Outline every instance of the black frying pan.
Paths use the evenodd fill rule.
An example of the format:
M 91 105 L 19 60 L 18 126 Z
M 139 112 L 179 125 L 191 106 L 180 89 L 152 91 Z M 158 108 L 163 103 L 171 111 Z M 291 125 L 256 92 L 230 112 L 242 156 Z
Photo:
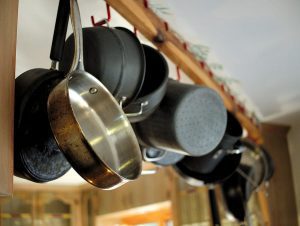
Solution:
M 50 128 L 47 112 L 47 102 L 48 96 L 51 91 L 65 76 L 62 72 L 55 70 L 55 63 L 60 60 L 62 53 L 67 29 L 69 13 L 69 0 L 60 0 L 58 10 L 51 50 L 50 57 L 52 61 L 52 69 L 43 69 L 39 68 L 30 70 L 25 72 L 16 78 L 15 83 L 15 138 L 14 161 L 14 175 L 36 182 L 47 182 L 58 178 L 66 173 L 71 167 L 58 147 Z
M 176 165 L 174 165 L 175 170 L 179 173 L 179 175 L 183 177 L 188 183 L 197 185 L 198 184 L 205 184 L 218 183 L 224 181 L 228 178 L 235 172 L 239 165 L 241 160 L 242 154 L 232 154 L 230 155 L 226 155 L 210 173 L 202 173 L 189 169 L 186 164 L 185 165 L 183 161 L 179 161 Z

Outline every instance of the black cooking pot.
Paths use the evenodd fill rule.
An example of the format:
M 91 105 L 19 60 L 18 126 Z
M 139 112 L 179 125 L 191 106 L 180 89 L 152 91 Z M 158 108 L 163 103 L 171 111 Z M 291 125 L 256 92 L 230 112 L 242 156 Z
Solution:
M 200 86 L 180 83 L 174 80 L 169 80 L 167 86 L 167 92 L 156 111 L 143 121 L 134 124 L 135 131 L 140 143 L 145 146 L 150 146 L 180 153 L 185 155 L 198 156 L 204 155 L 215 149 L 220 142 L 224 135 L 226 127 L 227 117 L 226 110 L 222 100 L 216 92 L 209 88 Z
M 145 69 L 145 58 L 142 46 L 136 36 L 132 32 L 125 28 L 91 27 L 83 28 L 83 42 L 84 64 L 85 70 L 100 80 L 119 102 L 122 102 L 122 106 L 126 106 L 137 97 L 144 81 Z M 73 34 L 67 39 L 63 56 L 59 68 L 61 71 L 69 71 L 72 63 L 74 48 L 74 40 Z
M 47 100 L 50 92 L 64 77 L 64 73 L 55 70 L 55 62 L 60 60 L 62 53 L 67 29 L 70 6 L 68 1 L 64 0 L 60 0 L 55 27 L 50 56 L 52 60 L 52 69 L 43 69 L 39 68 L 30 70 L 25 72 L 16 78 L 15 83 L 15 109 L 14 166 L 14 175 L 36 182 L 47 182 L 58 178 L 66 173 L 71 167 L 58 146 L 50 128 L 47 111 Z
M 160 52 L 153 48 L 147 45 L 143 45 L 144 54 L 145 54 L 146 65 L 146 69 L 144 82 L 140 92 L 136 100 L 129 104 L 124 110 L 126 113 L 137 112 L 141 110 L 141 114 L 134 117 L 129 118 L 130 122 L 138 122 L 143 120 L 150 116 L 157 108 L 162 100 L 166 92 L 168 79 L 168 75 L 169 71 L 167 62 Z
M 174 168 L 182 178 L 183 178 L 189 183 L 193 185 L 197 186 L 205 184 L 218 183 L 223 181 L 230 177 L 236 170 L 239 166 L 242 155 L 243 154 L 230 154 L 232 155 L 228 155 L 224 156 L 214 169 L 209 173 L 204 173 L 198 172 L 194 170 L 189 169 L 185 163 L 184 160 L 180 161 L 175 165 L 174 164 Z

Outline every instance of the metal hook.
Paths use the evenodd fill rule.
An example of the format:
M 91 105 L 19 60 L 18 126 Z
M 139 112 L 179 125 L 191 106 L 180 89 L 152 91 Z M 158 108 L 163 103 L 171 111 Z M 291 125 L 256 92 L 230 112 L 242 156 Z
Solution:
M 106 3 L 107 18 L 105 19 L 100 20 L 99 22 L 95 22 L 94 16 L 91 16 L 91 21 L 93 26 L 103 26 L 104 24 L 108 25 L 106 26 L 109 27 L 109 23 L 111 19 L 111 16 L 110 7 L 108 3 Z

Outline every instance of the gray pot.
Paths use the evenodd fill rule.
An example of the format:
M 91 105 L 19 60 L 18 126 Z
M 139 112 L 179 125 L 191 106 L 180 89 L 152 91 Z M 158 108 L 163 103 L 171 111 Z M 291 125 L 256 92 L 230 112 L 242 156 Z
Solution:
M 164 98 L 155 112 L 144 121 L 134 124 L 134 128 L 140 144 L 172 151 L 186 155 L 197 156 L 201 156 L 209 153 L 215 149 L 223 138 L 226 129 L 227 119 L 227 114 L 222 100 L 216 92 L 209 88 L 200 86 L 180 83 L 174 80 L 169 80 L 167 86 L 167 91 Z

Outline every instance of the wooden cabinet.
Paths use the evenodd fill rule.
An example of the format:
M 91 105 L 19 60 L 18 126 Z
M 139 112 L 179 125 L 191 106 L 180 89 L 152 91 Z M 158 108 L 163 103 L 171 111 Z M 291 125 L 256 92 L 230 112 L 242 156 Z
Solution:
M 0 196 L 7 196 L 12 195 L 13 175 L 13 128 L 14 106 L 14 89 L 15 67 L 17 25 L 18 7 L 18 0 L 0 0 L 0 26 L 1 30 L 0 35 L 0 107 Z
M 31 192 L 27 191 L 25 192 L 15 192 L 14 197 L 10 199 L 3 199 L 0 203 L 0 209 L 1 213 L 0 218 L 0 226 L 20 226 L 18 225 L 27 226 L 53 226 L 51 225 L 60 226 L 77 226 L 81 225 L 80 196 L 80 192 Z

